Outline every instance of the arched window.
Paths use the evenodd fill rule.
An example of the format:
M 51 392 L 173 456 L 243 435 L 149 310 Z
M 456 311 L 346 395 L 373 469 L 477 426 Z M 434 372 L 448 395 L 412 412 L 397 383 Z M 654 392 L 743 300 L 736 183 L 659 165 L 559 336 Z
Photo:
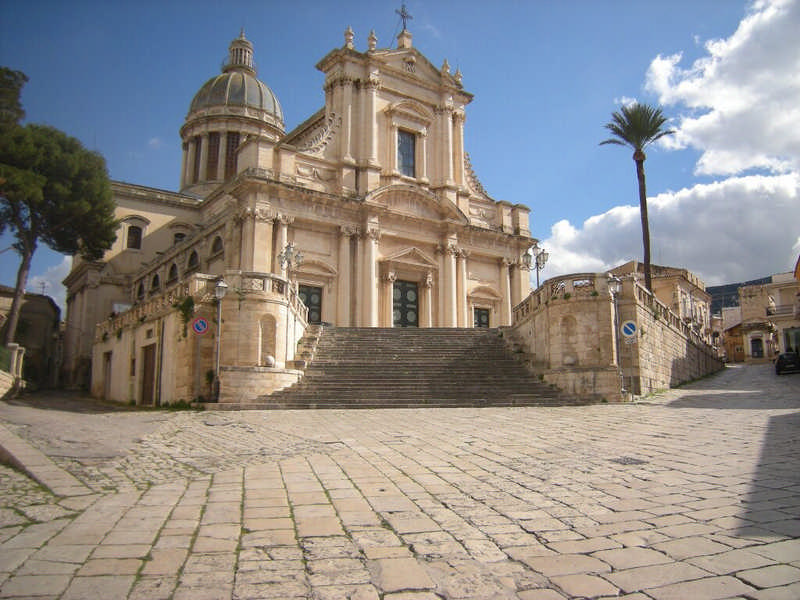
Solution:
M 178 270 L 177 265 L 173 263 L 170 267 L 168 272 L 167 285 L 170 285 L 176 282 L 178 278 Z
M 151 293 L 153 293 L 157 292 L 160 288 L 160 279 L 158 274 L 154 274 L 151 283 L 150 289 Z
M 193 250 L 190 255 L 187 264 L 187 269 L 189 272 L 193 272 L 199 269 L 199 258 L 197 252 Z
M 143 282 L 140 282 L 137 288 L 136 296 L 137 300 L 141 300 L 143 299 L 145 295 L 145 291 Z
M 223 252 L 223 244 L 222 240 L 220 236 L 216 236 L 212 243 L 211 251 L 211 255 L 214 256 Z
M 127 235 L 126 248 L 131 249 L 141 249 L 142 239 L 142 227 L 135 225 L 129 225 L 127 229 Z

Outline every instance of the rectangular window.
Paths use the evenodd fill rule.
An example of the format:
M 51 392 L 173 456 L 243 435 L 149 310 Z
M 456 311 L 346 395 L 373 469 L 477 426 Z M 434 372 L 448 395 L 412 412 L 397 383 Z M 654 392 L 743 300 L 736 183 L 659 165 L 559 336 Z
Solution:
M 225 178 L 226 180 L 235 175 L 237 170 L 237 157 L 236 152 L 239 145 L 239 133 L 233 132 L 228 132 L 226 138 L 226 150 L 225 173 Z
M 398 171 L 403 175 L 411 177 L 415 177 L 415 148 L 416 136 L 410 132 L 398 129 L 397 136 L 398 143 L 397 154 Z
M 220 138 L 219 132 L 210 132 L 208 139 L 208 149 L 207 170 L 206 179 L 211 181 L 219 179 L 218 178 L 219 150 Z

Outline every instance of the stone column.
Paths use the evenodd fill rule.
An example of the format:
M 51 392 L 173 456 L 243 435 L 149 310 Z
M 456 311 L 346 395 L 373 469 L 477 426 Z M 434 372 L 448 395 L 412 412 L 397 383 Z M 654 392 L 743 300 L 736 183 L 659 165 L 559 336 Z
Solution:
M 467 263 L 468 251 L 461 249 L 457 255 L 457 301 L 458 323 L 458 327 L 469 327 L 468 302 Z
M 380 184 L 380 164 L 378 158 L 378 146 L 377 139 L 378 135 L 377 112 L 377 91 L 380 86 L 380 80 L 377 70 L 369 74 L 367 80 L 363 82 L 364 100 L 362 107 L 363 138 L 364 143 L 362 159 L 366 167 L 361 172 L 359 185 L 362 192 L 373 189 Z
M 188 153 L 188 145 L 185 141 L 182 145 L 182 158 L 181 167 L 180 190 L 186 185 L 187 181 L 187 163 Z
M 441 171 L 440 176 L 443 184 L 453 186 L 453 122 L 452 115 L 453 113 L 452 102 L 448 101 L 436 109 L 436 115 L 439 126 L 440 136 L 440 144 Z
M 252 271 L 267 273 L 272 272 L 272 253 L 273 225 L 276 217 L 266 208 L 260 207 L 255 210 Z
M 396 273 L 393 271 L 388 271 L 384 277 L 384 303 L 383 301 L 384 307 L 383 311 L 384 315 L 382 327 L 393 327 L 394 323 L 393 316 L 393 298 L 394 284 L 396 280 Z
M 364 281 L 363 300 L 364 298 L 364 326 L 369 327 L 376 327 L 378 324 L 378 291 L 377 268 L 377 243 L 380 236 L 380 232 L 377 227 L 373 226 L 366 229 L 364 240 L 364 264 L 362 269 Z
M 199 171 L 199 180 L 207 180 L 208 178 L 207 168 L 208 160 L 209 136 L 208 132 L 204 132 L 201 136 L 200 166 Z
M 353 103 L 352 99 L 353 81 L 348 78 L 344 78 L 340 82 L 343 92 L 341 111 L 342 123 L 341 150 L 342 160 L 347 163 L 354 163 L 351 148 L 352 122 L 352 109 Z
M 464 127 L 465 115 L 462 109 L 453 113 L 454 133 L 454 174 L 456 186 L 465 186 L 464 169 Z
M 499 264 L 501 300 L 500 313 L 500 325 L 510 325 L 512 318 L 512 311 L 510 287 L 509 270 L 510 261 L 506 258 L 500 258 Z
M 245 272 L 254 270 L 253 259 L 254 255 L 255 221 L 255 210 L 251 207 L 243 207 L 237 215 L 237 220 L 239 224 L 241 232 L 240 255 L 240 269 Z
M 457 327 L 458 323 L 457 318 L 458 314 L 457 303 L 457 286 L 456 257 L 458 253 L 458 249 L 453 241 L 448 241 L 444 249 L 444 275 L 443 288 L 444 296 L 443 315 L 444 319 L 442 325 L 445 327 Z
M 195 157 L 197 150 L 196 138 L 193 138 L 188 144 L 188 154 L 186 168 L 185 184 L 188 185 L 195 183 L 194 174 Z
M 338 269 L 339 273 L 337 285 L 337 320 L 336 325 L 342 327 L 350 326 L 351 322 L 351 253 L 350 242 L 351 238 L 356 232 L 354 226 L 340 226 Z
M 428 135 L 427 128 L 424 128 L 419 134 L 418 138 L 419 140 L 419 158 L 417 166 L 417 175 L 420 182 L 424 184 L 429 183 L 427 164 L 427 139 Z
M 367 155 L 368 161 L 371 166 L 377 166 L 379 162 L 377 155 L 377 112 L 376 105 L 377 91 L 380 86 L 380 80 L 377 73 L 373 73 L 368 78 L 365 85 L 367 99 L 365 121 L 365 130 L 367 145 Z
M 424 327 L 428 328 L 432 327 L 432 297 L 433 277 L 431 272 L 428 272 L 420 284 L 422 289 L 421 299 L 423 306 L 421 306 L 420 315 L 420 327 Z
M 225 175 L 226 173 L 227 151 L 228 148 L 227 139 L 228 132 L 220 131 L 220 141 L 218 171 L 218 179 L 222 181 L 226 179 Z

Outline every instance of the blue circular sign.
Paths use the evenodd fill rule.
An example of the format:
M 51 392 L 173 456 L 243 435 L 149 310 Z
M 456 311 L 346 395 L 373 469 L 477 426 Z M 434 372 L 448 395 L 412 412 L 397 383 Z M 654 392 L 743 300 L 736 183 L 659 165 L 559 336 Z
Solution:
M 206 333 L 209 328 L 209 323 L 205 318 L 199 317 L 192 322 L 191 327 L 194 332 L 198 335 L 202 335 Z
M 636 335 L 637 327 L 635 322 L 631 321 L 624 321 L 621 326 L 621 330 L 622 334 L 626 337 L 633 337 Z

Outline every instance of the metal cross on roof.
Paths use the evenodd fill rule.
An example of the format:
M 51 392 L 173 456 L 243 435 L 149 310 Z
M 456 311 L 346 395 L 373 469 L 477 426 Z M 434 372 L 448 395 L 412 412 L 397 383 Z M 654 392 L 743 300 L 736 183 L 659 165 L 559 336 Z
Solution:
M 414 17 L 408 13 L 405 6 L 405 3 L 402 3 L 400 10 L 394 11 L 399 15 L 403 22 L 403 30 L 406 30 L 407 26 L 407 21 Z

